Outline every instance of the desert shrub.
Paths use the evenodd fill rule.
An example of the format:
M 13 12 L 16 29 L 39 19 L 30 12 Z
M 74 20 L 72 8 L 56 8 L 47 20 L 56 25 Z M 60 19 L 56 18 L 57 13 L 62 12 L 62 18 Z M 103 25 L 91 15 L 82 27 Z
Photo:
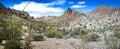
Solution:
M 0 28 L 0 45 L 3 39 L 3 34 L 4 36 L 3 31 L 2 33 Z
M 8 40 L 4 46 L 5 48 L 3 49 L 23 49 L 21 47 L 21 43 L 17 40 L 9 40 L 9 42 Z
M 24 43 L 23 41 L 23 49 L 32 49 L 31 41 L 27 40 L 26 39 Z
M 120 30 L 115 30 L 113 34 L 115 34 L 113 35 L 119 39 L 120 39 Z
M 63 37 L 63 33 L 60 31 L 58 31 L 55 36 L 57 38 L 62 38 Z
M 19 39 L 21 35 L 21 32 L 22 34 L 20 27 L 21 29 L 20 25 L 17 25 L 17 23 L 11 21 L 11 19 L 6 18 L 9 16 L 4 16 L 4 15 L 0 17 L 0 39 L 6 40 L 15 39 Z
M 0 41 L 0 45 L 2 41 L 2 40 L 1 38 Z
M 54 29 L 48 29 L 47 32 L 46 30 L 44 34 L 48 37 L 53 38 L 53 37 L 62 38 L 63 36 L 62 32 L 58 30 Z
M 85 41 L 91 41 L 89 42 L 93 41 L 97 41 L 97 40 L 100 36 L 94 33 L 89 33 L 85 35 L 84 35 L 82 39 Z
M 71 32 L 70 30 L 70 36 L 74 37 L 75 36 L 82 36 L 87 34 L 88 32 L 89 31 L 85 28 L 79 27 L 78 28 L 74 28 Z
M 43 35 L 34 35 L 33 37 L 34 41 L 43 41 L 44 40 Z

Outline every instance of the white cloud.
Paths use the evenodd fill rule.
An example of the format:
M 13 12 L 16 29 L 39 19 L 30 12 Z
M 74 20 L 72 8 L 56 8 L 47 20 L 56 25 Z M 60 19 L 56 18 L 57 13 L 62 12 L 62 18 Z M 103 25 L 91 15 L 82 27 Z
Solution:
M 69 4 L 74 4 L 74 2 L 70 1 Z
M 85 5 L 75 5 L 71 6 L 71 8 L 83 8 L 88 6 Z
M 36 17 L 50 15 L 57 15 L 55 14 L 53 13 L 60 13 L 64 11 L 62 8 L 52 7 L 56 2 L 46 3 L 39 3 L 33 2 L 29 2 L 28 6 L 26 7 L 24 11 L 26 11 L 32 16 Z M 19 10 L 23 10 L 23 9 L 26 5 L 28 2 L 21 2 L 23 3 L 13 5 L 11 8 L 14 9 Z M 53 14 L 48 14 L 51 13 Z M 60 4 L 60 3 L 59 2 L 59 4 Z M 62 4 L 62 3 L 61 2 L 61 4 Z
M 78 4 L 75 4 L 70 7 L 73 8 L 83 8 L 88 7 L 84 4 L 87 2 L 83 1 L 79 1 Z
M 87 2 L 83 1 L 79 1 L 78 4 L 85 4 Z

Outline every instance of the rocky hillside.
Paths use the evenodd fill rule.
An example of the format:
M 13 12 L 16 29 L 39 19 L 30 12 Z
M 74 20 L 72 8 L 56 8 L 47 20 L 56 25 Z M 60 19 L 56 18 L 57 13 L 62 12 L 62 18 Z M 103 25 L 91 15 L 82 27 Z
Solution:
M 92 11 L 87 13 L 79 12 L 75 11 L 70 8 L 67 9 L 64 13 L 64 14 L 58 17 L 52 16 L 47 17 L 43 17 L 39 18 L 41 19 L 37 18 L 38 22 L 40 20 L 41 22 L 42 19 L 46 20 L 50 22 L 57 23 L 61 23 L 64 27 L 67 22 L 69 25 L 69 27 L 71 27 L 81 24 L 87 26 L 87 28 L 92 29 L 98 29 L 102 28 L 100 29 L 105 28 L 115 25 L 118 25 L 119 24 L 120 14 L 120 8 L 108 6 L 102 5 L 100 5 L 100 6 Z
M 91 12 L 91 13 L 98 14 L 98 16 L 99 16 L 112 15 L 113 13 L 120 14 L 120 8 L 118 7 L 113 7 L 104 5 L 100 5 L 100 6 Z
M 110 30 L 110 27 L 113 28 L 116 26 L 119 26 L 120 25 L 119 21 L 120 23 L 119 19 L 120 21 L 120 8 L 108 6 L 102 5 L 100 5 L 100 6 L 91 12 L 86 14 L 89 18 L 90 19 L 91 19 L 90 23 L 91 21 L 91 26 L 95 28 L 92 29 L 101 29 L 99 28 L 104 29 L 108 29 L 109 28 Z
M 34 19 L 37 21 L 43 21 L 50 22 L 52 24 L 59 26 L 64 26 L 68 24 L 70 22 L 74 20 L 82 15 L 82 16 L 86 16 L 85 15 L 83 12 L 79 12 L 75 11 L 70 8 L 66 9 L 66 10 L 63 15 L 59 16 L 51 16 L 45 17 L 41 17 Z
M 13 10 L 15 9 L 11 9 L 4 7 L 0 2 L 0 17 L 1 19 L 4 18 L 4 20 L 11 21 L 7 23 L 16 24 L 10 26 L 21 26 L 17 28 L 20 28 L 23 34 L 23 39 L 28 36 L 31 38 L 33 34 L 34 35 L 42 35 L 39 37 L 43 39 L 46 41 L 40 41 L 42 42 L 36 41 L 32 42 L 33 46 L 34 44 L 33 48 L 36 49 L 40 48 L 41 49 L 54 49 L 58 48 L 63 49 L 74 49 L 74 46 L 77 49 L 114 49 L 120 49 L 120 42 L 119 44 L 120 35 L 119 37 L 120 31 L 120 8 L 118 7 L 113 7 L 102 5 L 101 5 L 97 8 L 92 11 L 87 13 L 75 11 L 70 8 L 66 9 L 66 11 L 62 14 L 64 15 L 59 16 L 55 16 L 41 17 L 34 19 L 32 18 L 34 17 L 30 17 L 28 13 L 23 11 Z M 31 36 L 27 35 L 30 34 Z M 2 23 L 0 24 L 5 24 L 3 23 Z M 37 39 L 39 38 L 38 36 Z M 118 48 L 113 48 L 116 47 Z M 59 39 L 60 38 L 62 39 Z M 52 43 L 49 43 L 50 42 Z
M 34 30 L 35 32 L 36 31 L 40 32 L 40 28 L 42 30 L 41 28 L 46 26 L 48 24 L 45 22 L 38 21 L 40 22 L 34 21 L 34 18 L 30 16 L 27 12 L 23 11 L 21 11 L 13 9 L 7 8 L 3 5 L 0 3 L 0 18 L 4 18 L 5 17 L 6 22 L 8 20 L 13 22 L 11 23 L 15 23 L 15 25 L 19 25 L 24 31 L 26 27 L 27 28 L 29 28 L 27 30 L 31 29 L 30 28 Z M 36 29 L 37 30 L 35 30 L 35 29 Z M 42 31 L 41 30 L 41 32 L 42 32 Z M 23 31 L 23 33 L 24 33 L 24 32 Z
M 103 5 L 99 5 L 101 6 L 97 6 L 99 7 L 97 8 L 92 11 L 87 13 L 79 12 L 75 11 L 70 8 L 67 9 L 64 13 L 64 14 L 58 17 L 54 17 L 56 16 L 52 17 L 53 16 L 48 17 L 42 17 L 41 19 L 37 18 L 37 21 L 41 20 L 45 21 L 43 20 L 47 20 L 47 22 L 49 22 L 53 24 L 57 24 L 57 26 L 58 26 L 69 29 L 80 26 L 85 26 L 85 27 L 93 32 L 103 32 L 101 31 L 106 32 L 104 31 L 111 32 L 112 30 L 119 29 L 120 27 L 120 20 L 119 22 L 120 18 L 120 8 L 118 7 L 114 7 Z
M 18 15 L 20 17 L 25 18 L 23 19 L 33 20 L 35 18 L 32 17 L 26 12 L 13 9 L 7 8 L 0 3 L 0 15 L 2 13 L 6 13 Z

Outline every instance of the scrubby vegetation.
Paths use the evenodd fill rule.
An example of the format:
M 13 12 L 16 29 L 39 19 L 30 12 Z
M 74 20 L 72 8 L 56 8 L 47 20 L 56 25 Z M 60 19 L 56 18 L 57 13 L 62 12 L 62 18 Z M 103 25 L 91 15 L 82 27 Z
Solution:
M 115 34 L 113 35 L 119 39 L 120 39 L 120 30 L 115 30 L 113 34 Z
M 85 41 L 91 41 L 89 42 L 93 41 L 97 41 L 97 40 L 100 36 L 94 33 L 89 33 L 85 35 L 84 35 L 82 39 Z
M 0 41 L 0 45 L 2 41 L 2 40 L 1 38 Z
M 1 15 L 0 18 L 1 18 L 0 21 L 1 21 L 0 26 L 0 37 L 1 41 L 4 40 L 17 39 L 19 39 L 21 35 L 21 31 L 20 26 L 16 24 L 9 19 L 8 20 L 7 16 Z
M 5 45 L 5 48 L 3 49 L 22 49 L 22 43 L 20 41 L 16 40 L 12 40 L 14 39 L 7 41 Z
M 33 37 L 34 41 L 41 41 L 45 40 L 43 37 L 43 35 L 34 35 Z
M 60 31 L 56 29 L 48 29 L 47 32 L 46 30 L 44 34 L 48 37 L 53 38 L 54 37 L 58 38 L 62 38 L 63 37 L 63 33 Z
M 70 30 L 70 35 L 71 37 L 80 36 L 81 37 L 87 34 L 88 32 L 89 31 L 85 28 L 81 27 L 76 27 L 78 28 L 74 28 L 71 32 Z

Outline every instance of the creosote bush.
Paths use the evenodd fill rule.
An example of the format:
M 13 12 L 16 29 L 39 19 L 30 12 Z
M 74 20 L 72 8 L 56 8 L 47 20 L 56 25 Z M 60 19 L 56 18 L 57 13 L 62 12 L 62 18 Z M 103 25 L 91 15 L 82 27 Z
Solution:
M 71 37 L 78 36 L 83 36 L 87 34 L 88 32 L 88 30 L 86 28 L 78 27 L 76 28 L 74 28 L 71 32 L 70 30 L 70 35 Z
M 82 39 L 85 41 L 89 41 L 89 42 L 93 41 L 97 41 L 97 40 L 100 36 L 94 33 L 89 33 L 85 35 L 84 35 Z
M 0 45 L 2 43 L 2 39 L 0 39 Z
M 34 35 L 33 39 L 35 40 L 33 41 L 41 41 L 45 40 L 43 37 L 43 35 Z
M 119 39 L 120 39 L 120 30 L 115 30 L 113 34 L 115 34 L 113 35 Z
M 3 49 L 22 49 L 21 46 L 22 46 L 21 42 L 17 41 L 19 40 L 12 40 L 14 39 L 7 41 L 5 45 L 4 46 L 5 48 Z
M 12 21 L 13 20 L 8 17 L 9 16 L 2 15 L 0 17 L 0 39 L 1 41 L 4 40 L 17 39 L 19 39 L 21 35 L 22 31 L 21 33 L 21 25 L 19 25 L 16 23 Z
M 45 33 L 44 33 L 47 37 L 52 38 L 56 37 L 57 38 L 62 38 L 63 37 L 63 33 L 61 31 L 54 29 L 47 29 L 49 30 L 45 31 Z

